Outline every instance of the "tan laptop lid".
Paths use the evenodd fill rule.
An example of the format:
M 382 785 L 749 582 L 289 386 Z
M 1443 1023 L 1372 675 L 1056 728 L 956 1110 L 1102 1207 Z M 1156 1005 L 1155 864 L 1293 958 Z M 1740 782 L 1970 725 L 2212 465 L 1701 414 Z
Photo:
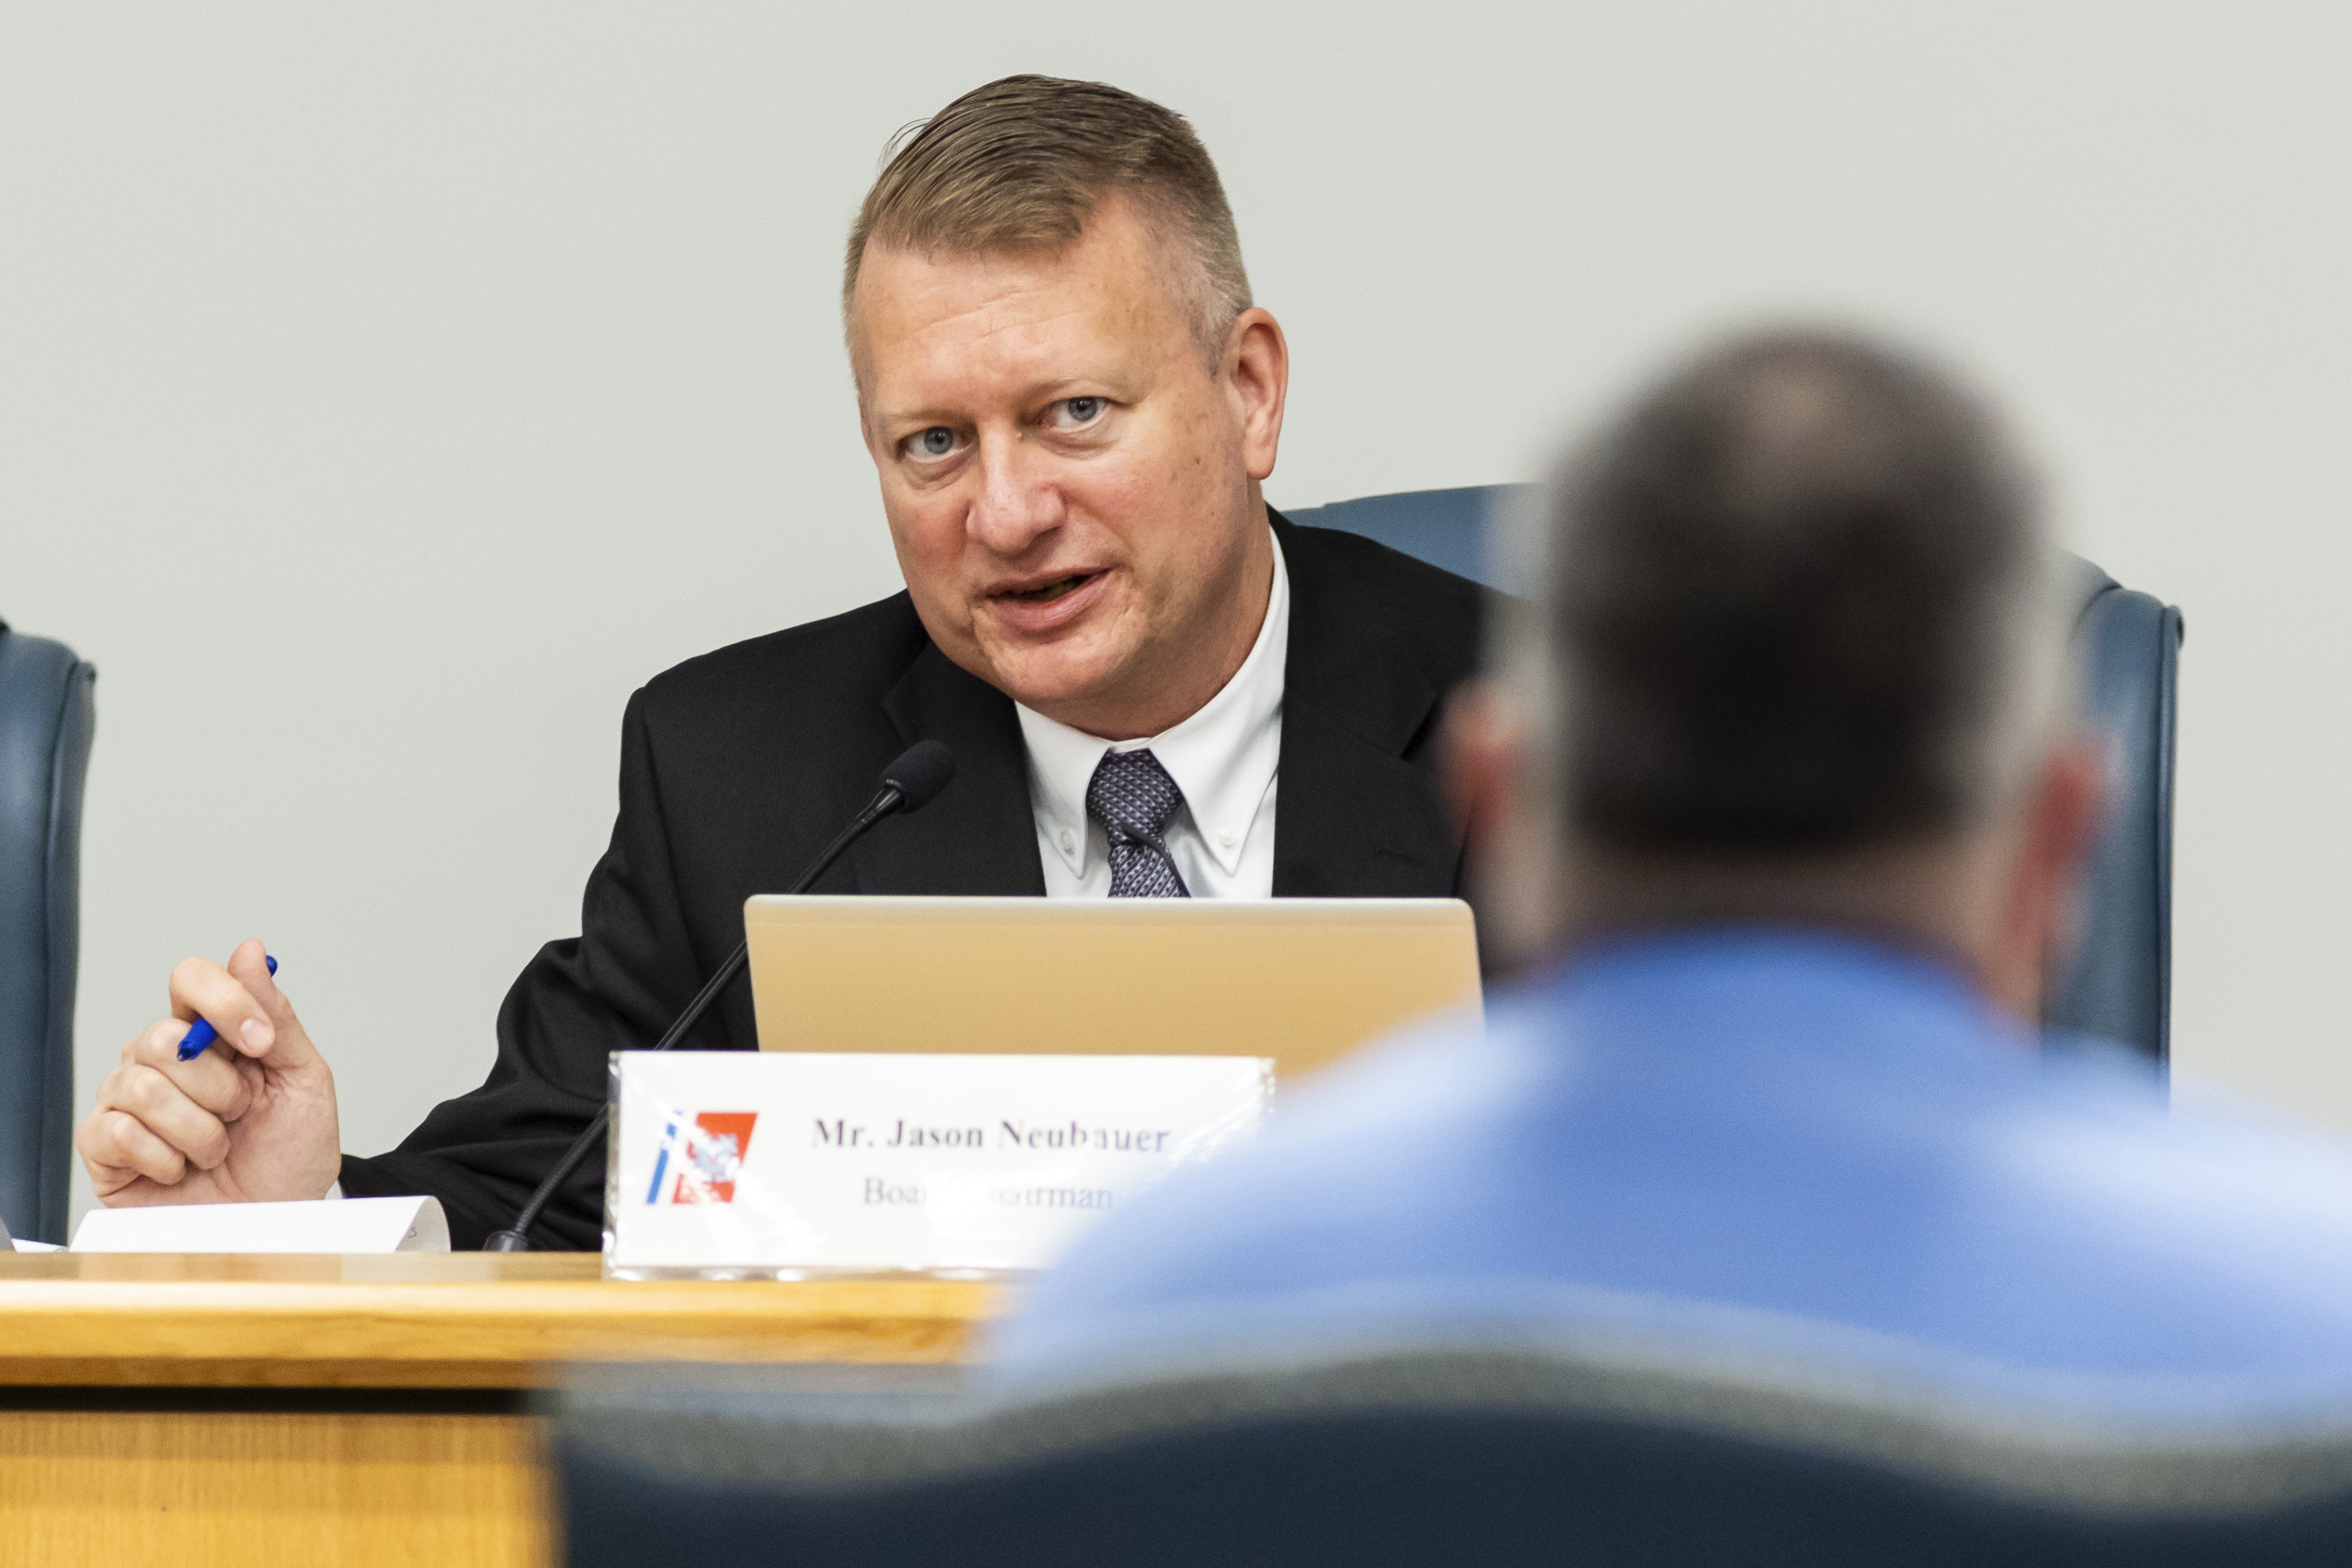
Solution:
M 1449 1009 L 1476 1018 L 1481 999 L 1472 910 L 1459 900 L 1092 900 L 762 896 L 747 900 L 746 921 L 759 1039 L 761 1049 L 1123 1054 L 1231 1054 L 1271 1057 L 1286 1077 L 1308 1071 L 1402 1024 Z

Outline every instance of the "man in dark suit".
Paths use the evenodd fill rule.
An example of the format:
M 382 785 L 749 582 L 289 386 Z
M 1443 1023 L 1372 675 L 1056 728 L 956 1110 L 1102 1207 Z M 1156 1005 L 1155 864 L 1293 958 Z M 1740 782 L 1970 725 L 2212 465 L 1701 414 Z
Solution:
M 1252 304 L 1234 224 L 1213 163 L 1180 116 L 1101 85 L 1013 77 L 960 98 L 898 150 L 870 192 L 849 243 L 843 303 L 862 422 L 908 590 L 877 605 L 690 660 L 637 692 L 625 716 L 620 811 L 610 849 L 589 879 L 580 937 L 549 944 L 517 981 L 499 1016 L 497 1061 L 481 1089 L 443 1105 L 393 1154 L 341 1156 L 331 1074 L 250 941 L 224 967 L 191 958 L 172 975 L 173 1014 L 132 1039 L 77 1139 L 98 1194 L 110 1205 L 427 1193 L 441 1198 L 461 1247 L 502 1226 L 604 1101 L 608 1052 L 651 1043 L 740 942 L 744 898 L 786 886 L 873 792 L 877 772 L 915 740 L 943 741 L 959 763 L 952 787 L 921 813 L 883 824 L 816 885 L 824 892 L 1087 896 L 1444 896 L 1463 890 L 1463 847 L 1434 787 L 1433 739 L 1442 697 L 1476 661 L 1483 605 L 1476 586 L 1354 536 L 1291 527 L 1265 505 L 1286 395 L 1287 348 L 1275 318 Z M 590 1163 L 549 1205 L 533 1237 L 541 1245 L 598 1246 L 602 1178 Z M 750 997 L 739 987 L 698 1028 L 694 1047 L 746 1049 L 756 1044 Z M 212 1021 L 221 1042 L 186 1064 L 175 1048 L 195 1017 Z

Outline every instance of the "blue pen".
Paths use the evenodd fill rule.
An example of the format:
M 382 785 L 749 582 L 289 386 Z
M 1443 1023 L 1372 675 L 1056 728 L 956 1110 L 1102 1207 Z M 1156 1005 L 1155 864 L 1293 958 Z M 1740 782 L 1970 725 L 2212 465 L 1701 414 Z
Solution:
M 217 1033 L 210 1022 L 200 1017 L 183 1038 L 177 1048 L 177 1060 L 184 1062 L 194 1060 L 218 1038 Z M 279 965 L 274 956 L 265 954 L 265 960 L 269 974 L 274 977 Z

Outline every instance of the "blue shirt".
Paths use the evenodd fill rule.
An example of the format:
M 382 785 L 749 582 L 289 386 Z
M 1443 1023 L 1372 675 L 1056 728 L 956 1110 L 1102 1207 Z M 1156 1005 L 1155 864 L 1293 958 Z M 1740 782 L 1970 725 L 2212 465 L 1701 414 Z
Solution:
M 1819 1330 L 2012 1386 L 2084 1388 L 2107 1405 L 2239 1418 L 2341 1410 L 2352 1402 L 2352 1159 L 2326 1141 L 2281 1127 L 2168 1110 L 2160 1081 L 2115 1048 L 2047 1054 L 1955 973 L 1920 956 L 1854 939 L 1797 931 L 1694 931 L 1591 950 L 1491 1009 L 1486 1028 L 1431 1031 L 1375 1050 L 1296 1093 L 1255 1145 L 1176 1178 L 1087 1237 L 996 1335 L 998 1374 L 1016 1384 L 1098 1373 L 1247 1337 L 1324 1338 L 1502 1320 L 1654 1321 L 1696 1311 L 1800 1337 Z

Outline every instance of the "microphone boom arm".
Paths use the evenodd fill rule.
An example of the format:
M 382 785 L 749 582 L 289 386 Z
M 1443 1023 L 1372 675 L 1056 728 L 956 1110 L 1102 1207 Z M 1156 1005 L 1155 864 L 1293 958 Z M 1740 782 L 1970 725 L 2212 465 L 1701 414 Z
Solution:
M 938 792 L 952 774 L 952 758 L 938 742 L 922 742 L 894 763 L 875 797 L 820 855 L 788 892 L 793 895 L 803 893 L 867 830 L 881 819 L 901 809 L 918 809 Z M 492 1233 L 481 1249 L 493 1252 L 530 1251 L 528 1232 L 550 1200 L 607 1130 L 614 1107 L 606 1101 L 531 1194 L 509 1227 Z M 652 1049 L 663 1052 L 674 1048 L 748 964 L 748 938 L 715 972 Z M 914 772 L 904 784 L 890 773 L 908 774 L 911 764 Z

